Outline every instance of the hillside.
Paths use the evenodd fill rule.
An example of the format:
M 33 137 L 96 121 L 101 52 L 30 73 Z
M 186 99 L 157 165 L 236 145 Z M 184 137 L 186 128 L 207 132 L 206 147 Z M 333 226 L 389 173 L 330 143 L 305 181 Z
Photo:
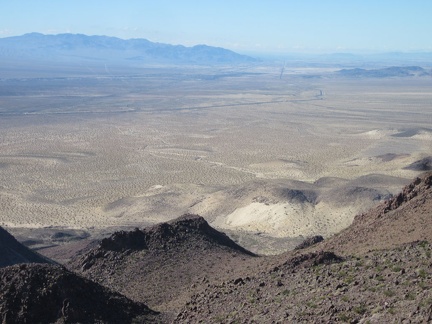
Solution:
M 425 241 L 432 242 L 432 173 L 430 172 L 422 176 L 417 178 L 411 183 L 403 188 L 401 192 L 393 197 L 367 212 L 356 216 L 352 225 L 337 235 L 325 242 L 321 248 L 335 251 L 345 254 L 354 254 L 361 253 L 372 250 L 395 248 L 403 244 L 418 241 Z
M 126 40 L 118 38 L 105 36 L 90 36 L 79 34 L 69 34 L 47 35 L 36 33 L 31 33 L 20 36 L 0 38 L 0 57 L 4 59 L 46 61 L 72 63 L 86 62 L 101 63 L 115 62 L 125 64 L 235 64 L 256 62 L 254 58 L 236 53 L 223 48 L 200 45 L 189 47 L 152 42 L 145 39 L 132 39 Z
M 330 239 L 303 250 L 298 250 L 273 257 L 267 257 L 254 272 L 249 272 L 247 276 L 236 278 L 206 287 L 192 296 L 175 320 L 179 323 L 208 321 L 213 322 L 222 321 L 259 323 L 264 322 L 283 323 L 300 322 L 329 323 L 338 322 L 361 323 L 429 323 L 432 319 L 432 248 L 430 244 L 432 229 L 432 172 L 417 178 L 399 194 L 368 212 L 358 216 L 349 228 Z
M 432 319 L 432 275 L 430 265 L 432 248 L 427 242 L 409 244 L 390 250 L 384 250 L 368 253 L 360 257 L 341 257 L 330 252 L 310 253 L 302 254 L 279 261 L 277 265 L 264 270 L 252 272 L 247 276 L 240 277 L 206 287 L 192 296 L 177 316 L 176 323 L 227 322 L 236 323 L 344 323 L 429 323 Z
M 159 311 L 164 311 L 173 314 L 178 310 L 196 289 L 213 281 L 231 277 L 236 268 L 249 268 L 255 258 L 253 254 L 239 246 L 222 233 L 214 229 L 201 217 L 194 215 L 185 215 L 180 218 L 145 229 L 128 232 L 117 232 L 110 237 L 102 240 L 98 246 L 71 261 L 67 266 L 71 269 L 93 280 L 118 291 L 130 298 L 144 303 Z
M 0 317 L 3 323 L 117 323 L 129 323 L 133 321 L 144 322 L 154 322 L 157 318 L 157 313 L 142 304 L 134 302 L 117 293 L 111 291 L 97 284 L 76 275 L 59 266 L 36 264 L 21 264 L 0 269 Z
M 0 267 L 8 266 L 20 263 L 52 263 L 52 262 L 40 255 L 34 252 L 26 247 L 20 243 L 10 234 L 4 229 L 0 226 Z

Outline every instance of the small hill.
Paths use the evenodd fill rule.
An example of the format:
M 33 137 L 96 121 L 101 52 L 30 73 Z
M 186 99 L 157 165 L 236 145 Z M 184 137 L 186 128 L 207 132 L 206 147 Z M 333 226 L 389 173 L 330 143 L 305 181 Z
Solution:
M 0 269 L 0 318 L 3 323 L 127 323 L 135 322 L 154 322 L 157 318 L 157 313 L 151 310 L 143 304 L 133 302 L 125 297 L 99 285 L 76 275 L 59 266 L 43 264 L 20 264 Z
M 110 237 L 102 240 L 97 247 L 82 255 L 76 257 L 69 263 L 68 267 L 97 282 L 116 290 L 130 298 L 145 303 L 154 309 L 174 315 L 177 311 L 197 288 L 215 280 L 219 281 L 230 277 L 237 268 L 250 265 L 249 260 L 256 259 L 253 254 L 238 245 L 222 233 L 214 229 L 200 216 L 187 214 L 172 221 L 141 230 L 137 229 L 129 232 L 117 232 Z
M 53 262 L 34 252 L 29 249 L 20 243 L 10 234 L 4 229 L 0 226 L 0 267 L 8 266 L 20 263 L 53 263 Z

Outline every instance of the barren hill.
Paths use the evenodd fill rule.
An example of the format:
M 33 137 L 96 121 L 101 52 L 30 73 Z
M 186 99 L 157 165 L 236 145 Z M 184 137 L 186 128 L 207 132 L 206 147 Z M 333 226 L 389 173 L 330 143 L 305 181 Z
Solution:
M 330 239 L 312 246 L 275 256 L 255 257 L 212 228 L 200 217 L 187 215 L 169 223 L 160 224 L 149 229 L 121 232 L 101 241 L 98 247 L 75 259 L 69 266 L 86 276 L 126 294 L 130 298 L 143 302 L 164 313 L 167 317 L 180 323 L 219 322 L 283 323 L 290 322 L 313 322 L 317 323 L 348 322 L 380 323 L 393 321 L 419 323 L 432 320 L 432 280 L 431 255 L 432 249 L 430 245 L 432 229 L 431 214 L 432 172 L 416 179 L 399 194 L 368 212 L 358 216 L 348 229 Z
M 36 264 L 21 264 L 0 269 L 0 317 L 3 323 L 105 323 L 129 323 L 133 321 L 144 322 L 154 322 L 158 314 L 143 304 L 134 302 L 117 293 L 76 275 L 59 266 Z
M 253 254 L 236 244 L 224 234 L 214 229 L 201 217 L 194 215 L 185 215 L 170 222 L 157 225 L 147 229 L 115 233 L 110 237 L 102 240 L 98 246 L 83 255 L 77 257 L 67 266 L 72 269 L 91 279 L 116 290 L 135 300 L 143 302 L 155 309 L 170 313 L 175 312 L 179 309 L 195 290 L 214 281 L 233 276 L 233 272 L 238 268 L 251 266 L 251 260 L 256 259 Z
M 52 262 L 40 255 L 32 251 L 20 243 L 10 234 L 4 229 L 0 226 L 0 267 L 10 266 L 19 263 L 52 263 Z

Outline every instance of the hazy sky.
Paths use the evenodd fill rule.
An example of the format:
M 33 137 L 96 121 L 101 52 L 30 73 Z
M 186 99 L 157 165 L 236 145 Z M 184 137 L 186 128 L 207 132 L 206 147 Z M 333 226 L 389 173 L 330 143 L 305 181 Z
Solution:
M 30 32 L 39 32 L 47 34 L 70 33 L 81 33 L 91 35 L 106 35 L 124 38 L 144 38 L 154 41 L 175 44 L 191 45 L 202 44 L 225 47 L 240 52 L 312 52 L 403 51 L 432 51 L 432 1 L 428 0 L 240 0 L 128 0 L 121 1 L 98 0 L 0 0 L 0 37 L 20 35 Z

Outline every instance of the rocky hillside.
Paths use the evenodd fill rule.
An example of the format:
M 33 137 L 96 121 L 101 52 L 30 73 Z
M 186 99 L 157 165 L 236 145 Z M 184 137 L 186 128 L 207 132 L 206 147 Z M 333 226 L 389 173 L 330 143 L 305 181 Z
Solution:
M 20 263 L 52 263 L 51 261 L 36 253 L 32 251 L 20 243 L 10 234 L 4 229 L 0 226 L 0 267 L 3 267 Z
M 147 229 L 124 232 L 117 232 L 110 237 L 102 240 L 99 245 L 83 255 L 77 257 L 69 263 L 68 267 L 95 281 L 112 288 L 135 300 L 143 302 L 155 309 L 173 314 L 178 310 L 196 289 L 213 281 L 231 277 L 234 269 L 251 266 L 251 260 L 256 259 L 253 254 L 235 243 L 224 234 L 214 229 L 201 217 L 194 215 L 186 215 L 167 223 L 163 223 Z
M 265 271 L 249 273 L 251 275 L 236 278 L 206 287 L 191 297 L 177 317 L 176 323 L 340 323 L 429 323 L 432 319 L 432 248 L 428 242 L 416 242 L 390 250 L 375 251 L 358 257 L 351 256 L 341 257 L 331 252 L 305 253 L 292 257 Z
M 5 323 L 129 323 L 133 321 L 142 322 L 153 322 L 157 320 L 157 313 L 151 310 L 143 304 L 134 302 L 121 295 L 90 281 L 76 275 L 59 266 L 43 264 L 20 264 L 0 269 L 0 319 Z
M 428 172 L 421 177 L 416 178 L 413 182 L 403 188 L 403 190 L 392 198 L 382 203 L 368 212 L 355 217 L 353 224 L 345 230 L 322 244 L 319 249 L 325 249 L 345 254 L 355 254 L 367 252 L 369 250 L 385 249 L 397 247 L 403 244 L 421 240 L 432 242 L 432 172 Z
M 245 277 L 236 278 L 206 287 L 192 296 L 175 320 L 180 323 L 196 323 L 204 321 L 217 322 L 242 322 L 259 323 L 263 322 L 284 323 L 300 322 L 327 323 L 339 322 L 358 323 L 428 323 L 432 321 L 432 248 L 430 244 L 432 237 L 432 172 L 416 179 L 399 194 L 368 212 L 358 216 L 348 229 L 328 240 L 311 246 L 304 244 L 298 250 L 263 260 L 260 268 Z

